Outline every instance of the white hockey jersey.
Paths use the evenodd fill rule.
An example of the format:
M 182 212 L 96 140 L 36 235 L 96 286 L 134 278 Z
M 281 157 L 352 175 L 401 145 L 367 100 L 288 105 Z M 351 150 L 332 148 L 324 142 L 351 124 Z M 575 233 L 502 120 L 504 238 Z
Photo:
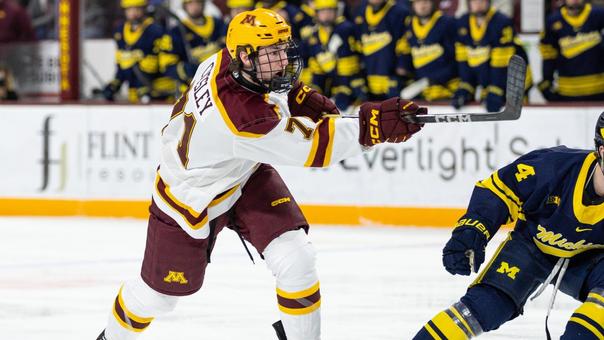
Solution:
M 305 117 L 290 117 L 286 96 L 282 97 L 275 94 L 257 94 L 238 84 L 227 69 L 232 59 L 225 48 L 202 63 L 199 67 L 189 89 L 174 106 L 170 121 L 162 130 L 161 141 L 161 156 L 153 196 L 155 204 L 164 212 L 171 217 L 193 238 L 202 239 L 209 235 L 209 221 L 228 211 L 241 195 L 241 188 L 260 163 L 314 167 L 325 167 L 344 159 L 362 153 L 362 148 L 358 142 L 359 128 L 357 118 L 326 117 L 316 123 Z

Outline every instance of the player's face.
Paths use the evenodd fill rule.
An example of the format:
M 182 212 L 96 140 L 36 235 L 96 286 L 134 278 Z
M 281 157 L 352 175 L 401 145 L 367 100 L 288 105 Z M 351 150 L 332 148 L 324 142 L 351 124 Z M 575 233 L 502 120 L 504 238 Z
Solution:
M 484 13 L 488 10 L 489 6 L 489 1 L 487 0 L 469 0 L 469 7 L 470 13 Z
M 316 12 L 316 17 L 319 24 L 327 26 L 332 26 L 335 21 L 337 13 L 336 14 L 336 9 L 328 8 L 324 9 L 318 10 Z
M 127 21 L 134 21 L 139 20 L 143 18 L 145 13 L 143 7 L 132 7 L 124 9 L 125 16 Z
M 385 0 L 368 0 L 368 4 L 372 6 L 381 6 L 384 2 L 385 4 Z
M 194 18 L 198 18 L 202 16 L 204 10 L 204 6 L 203 2 L 199 1 L 190 1 L 183 4 L 184 8 L 184 9 L 189 17 Z
M 584 0 L 565 0 L 565 4 L 567 7 L 574 8 L 581 6 L 584 2 Z
M 258 53 L 258 78 L 264 81 L 270 81 L 276 76 L 283 73 L 288 63 L 287 51 L 288 45 L 287 43 L 283 43 L 259 48 Z
M 416 15 L 420 17 L 423 17 L 429 15 L 432 10 L 433 5 L 431 0 L 414 0 L 412 4 L 413 6 L 413 10 Z

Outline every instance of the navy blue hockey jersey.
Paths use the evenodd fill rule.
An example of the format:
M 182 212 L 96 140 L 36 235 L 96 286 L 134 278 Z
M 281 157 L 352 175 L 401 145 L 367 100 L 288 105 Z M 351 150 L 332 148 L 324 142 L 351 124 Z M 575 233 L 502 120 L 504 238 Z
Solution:
M 354 20 L 356 27 L 356 39 L 359 43 L 358 48 L 360 52 L 368 86 L 368 95 L 370 100 L 379 100 L 398 96 L 402 85 L 401 80 L 396 74 L 396 68 L 403 68 L 403 63 L 401 47 L 409 16 L 407 9 L 398 4 L 393 0 L 388 0 L 383 7 L 376 12 L 366 2 L 359 10 Z
M 442 11 L 436 11 L 426 23 L 422 25 L 418 17 L 413 15 L 410 26 L 405 34 L 405 39 L 402 45 L 402 50 L 405 69 L 413 73 L 416 79 L 425 78 L 429 80 L 429 86 L 423 90 L 422 95 L 427 101 L 450 99 L 456 90 L 459 82 L 457 75 L 457 66 L 455 62 L 455 38 L 456 26 L 454 17 L 443 16 Z
M 183 83 L 187 84 L 193 77 L 199 64 L 225 46 L 226 25 L 223 20 L 210 16 L 205 16 L 204 23 L 200 25 L 195 23 L 188 19 L 181 20 L 181 23 L 170 30 L 170 36 L 172 40 L 172 47 L 167 56 L 166 71 L 169 76 Z
M 571 149 L 562 146 L 530 152 L 495 172 L 488 178 L 477 183 L 470 202 L 467 213 L 457 225 L 470 225 L 475 221 L 480 221 L 486 228 L 483 233 L 490 239 L 502 224 L 516 221 L 515 230 L 534 243 L 543 253 L 559 257 L 568 258 L 591 249 L 604 249 L 604 198 L 598 197 L 595 193 L 591 179 L 596 166 L 596 156 L 594 151 Z
M 114 82 L 114 86 L 118 88 L 126 81 L 129 86 L 128 97 L 131 102 L 136 102 L 144 95 L 148 95 L 154 99 L 161 99 L 168 98 L 174 95 L 176 89 L 174 81 L 162 74 L 162 58 L 169 45 L 169 39 L 160 25 L 155 24 L 152 18 L 147 18 L 133 31 L 130 23 L 126 22 L 118 27 L 113 36 L 117 44 L 116 59 L 117 69 Z
M 516 54 L 521 56 L 528 63 L 528 58 L 513 28 L 513 24 L 511 19 L 491 8 L 486 15 L 485 23 L 479 27 L 475 15 L 466 14 L 459 18 L 458 25 L 456 47 L 456 58 L 461 81 L 459 88 L 465 90 L 474 95 L 477 86 L 482 86 L 481 98 L 496 101 L 502 106 L 505 101 L 505 93 L 507 74 L 507 66 L 511 57 Z M 530 67 L 527 67 L 527 80 L 526 85 L 527 91 L 532 84 Z
M 576 17 L 569 16 L 566 8 L 562 7 L 559 11 L 549 16 L 541 40 L 540 49 L 543 60 L 543 82 L 541 86 L 550 88 L 564 99 L 572 99 L 576 100 L 595 99 L 604 100 L 604 45 L 603 41 L 604 17 L 604 9 L 595 7 L 590 4 L 586 4 L 582 12 Z M 554 87 L 554 77 L 557 72 L 557 88 Z

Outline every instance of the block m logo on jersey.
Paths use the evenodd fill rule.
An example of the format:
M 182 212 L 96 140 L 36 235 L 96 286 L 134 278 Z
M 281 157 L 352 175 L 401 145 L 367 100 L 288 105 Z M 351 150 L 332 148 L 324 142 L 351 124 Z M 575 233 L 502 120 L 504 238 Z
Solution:
M 183 285 L 188 283 L 188 281 L 185 277 L 183 272 L 181 272 L 169 271 L 167 276 L 163 278 L 164 282 L 171 283 L 178 283 Z
M 498 273 L 506 274 L 508 277 L 514 280 L 515 279 L 517 274 L 520 272 L 520 268 L 516 267 L 517 266 L 510 267 L 510 266 L 507 262 L 503 261 L 502 261 L 500 266 L 497 270 Z

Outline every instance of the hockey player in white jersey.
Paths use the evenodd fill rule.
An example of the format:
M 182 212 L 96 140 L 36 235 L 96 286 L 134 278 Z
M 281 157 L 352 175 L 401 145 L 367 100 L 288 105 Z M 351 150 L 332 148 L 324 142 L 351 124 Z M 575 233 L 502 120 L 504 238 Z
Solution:
M 318 276 L 315 267 L 315 251 L 307 235 L 308 224 L 294 199 L 278 174 L 269 164 L 315 167 L 325 167 L 361 153 L 376 144 L 384 142 L 403 142 L 421 129 L 420 125 L 405 123 L 401 117 L 406 114 L 423 114 L 426 109 L 398 98 L 361 105 L 358 118 L 341 118 L 333 102 L 296 80 L 302 65 L 295 45 L 292 41 L 290 27 L 281 16 L 270 10 L 260 8 L 238 14 L 230 23 L 227 34 L 226 48 L 209 58 L 200 65 L 188 89 L 174 106 L 170 120 L 161 134 L 161 157 L 151 203 L 146 247 L 140 276 L 126 283 L 119 289 L 106 328 L 97 339 L 118 340 L 136 339 L 155 318 L 173 310 L 180 296 L 191 295 L 201 288 L 205 271 L 217 234 L 225 227 L 232 229 L 257 249 L 276 278 L 276 292 L 281 321 L 274 324 L 279 339 L 300 340 L 320 339 L 320 310 L 321 300 Z

